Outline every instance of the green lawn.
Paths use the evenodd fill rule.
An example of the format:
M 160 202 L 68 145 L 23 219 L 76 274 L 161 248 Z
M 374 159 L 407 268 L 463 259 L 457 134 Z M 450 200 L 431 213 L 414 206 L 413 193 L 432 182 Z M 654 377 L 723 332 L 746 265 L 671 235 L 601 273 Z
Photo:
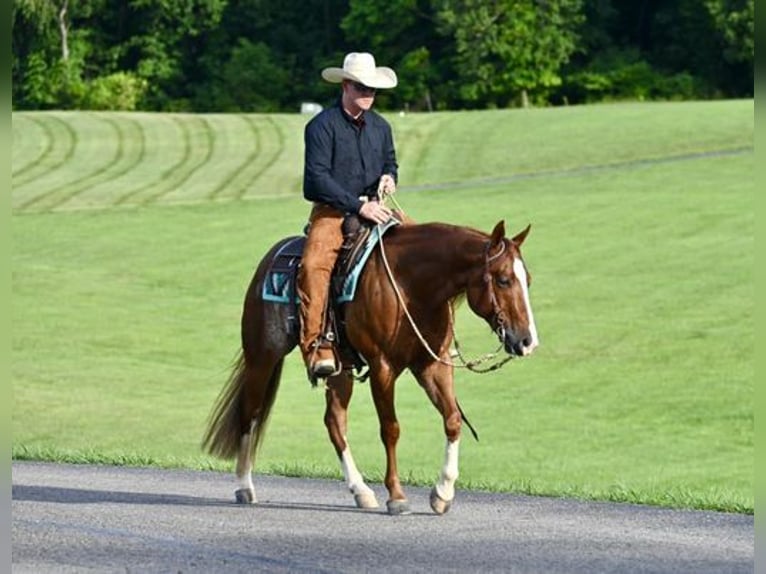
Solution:
M 459 372 L 456 383 L 461 402 L 482 441 L 463 440 L 459 486 L 745 512 L 753 512 L 754 444 L 753 434 L 754 252 L 753 101 L 732 102 L 603 105 L 567 108 L 391 116 L 400 159 L 400 205 L 418 221 L 440 220 L 489 230 L 502 217 L 510 233 L 533 223 L 524 253 L 534 278 L 532 296 L 542 344 L 537 354 L 486 376 Z M 50 112 L 13 114 L 12 411 L 14 457 L 230 469 L 232 464 L 211 459 L 198 450 L 205 420 L 238 348 L 241 301 L 255 264 L 273 241 L 301 230 L 309 208 L 300 196 L 303 116 L 211 116 Z M 310 388 L 297 355 L 289 356 L 283 382 L 258 466 L 260 472 L 341 476 L 322 423 L 323 394 Z M 444 453 L 440 418 L 411 377 L 403 376 L 396 391 L 401 426 L 400 470 L 411 483 L 434 482 Z M 350 439 L 359 467 L 374 480 L 382 478 L 384 458 L 368 388 L 361 384 L 352 403 Z M 461 308 L 457 328 L 465 352 L 478 356 L 497 344 L 483 323 Z

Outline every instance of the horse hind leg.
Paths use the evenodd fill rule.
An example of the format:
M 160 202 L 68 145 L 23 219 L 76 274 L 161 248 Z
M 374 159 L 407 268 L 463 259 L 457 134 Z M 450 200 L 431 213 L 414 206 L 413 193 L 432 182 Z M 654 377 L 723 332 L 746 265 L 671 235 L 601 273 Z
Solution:
M 240 447 L 237 455 L 236 474 L 240 488 L 235 491 L 235 499 L 238 504 L 253 504 L 257 502 L 252 476 L 252 472 L 254 453 L 254 446 L 253 441 L 255 428 L 257 423 L 256 419 L 252 419 L 248 432 L 242 435 L 240 439 Z
M 337 376 L 328 378 L 326 389 L 326 408 L 324 421 L 331 441 L 339 458 L 348 489 L 353 495 L 357 507 L 365 509 L 371 509 L 380 507 L 373 491 L 365 482 L 355 463 L 346 435 L 347 431 L 347 412 L 353 389 L 353 381 L 350 373 L 346 371 Z
M 236 503 L 251 504 L 257 500 L 252 479 L 252 471 L 257 450 L 263 436 L 279 385 L 283 363 L 283 359 L 269 360 L 264 357 L 258 365 L 249 365 L 242 356 L 236 365 L 229 382 L 220 395 L 213 411 L 203 443 L 210 454 L 226 459 L 237 457 L 236 474 L 238 485 L 235 495 Z
M 260 366 L 252 369 L 252 387 L 251 392 L 245 401 L 240 427 L 241 433 L 237 457 L 236 476 L 239 487 L 235 492 L 236 503 L 251 504 L 257 502 L 255 491 L 252 479 L 252 473 L 257 452 L 264 435 L 266 427 L 276 396 L 281 376 L 284 358 L 280 358 L 276 362 L 266 361 Z

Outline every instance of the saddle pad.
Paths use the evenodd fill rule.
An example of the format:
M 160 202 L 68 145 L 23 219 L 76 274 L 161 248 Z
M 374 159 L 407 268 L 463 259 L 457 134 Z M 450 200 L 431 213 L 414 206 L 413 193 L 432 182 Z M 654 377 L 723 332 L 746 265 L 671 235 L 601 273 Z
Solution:
M 305 241 L 305 237 L 295 237 L 286 241 L 275 255 L 263 283 L 262 292 L 262 300 L 285 304 L 290 303 L 291 297 L 295 303 L 299 301 L 295 287 L 295 283 Z M 339 295 L 334 300 L 338 303 L 344 303 L 353 300 L 360 274 L 381 236 L 389 229 L 400 222 L 392 217 L 388 222 L 380 226 L 373 227 L 351 270 L 344 280 Z
M 298 302 L 294 284 L 298 267 L 300 263 L 306 237 L 294 237 L 285 241 L 273 258 L 269 269 L 266 274 L 262 289 L 262 300 L 285 304 L 289 303 L 291 295 Z
M 389 229 L 395 225 L 399 224 L 398 220 L 392 217 L 384 224 L 373 227 L 358 258 L 353 267 L 345 279 L 340 293 L 336 299 L 336 303 L 345 303 L 353 300 L 355 293 L 359 277 L 376 244 L 380 241 L 381 236 Z

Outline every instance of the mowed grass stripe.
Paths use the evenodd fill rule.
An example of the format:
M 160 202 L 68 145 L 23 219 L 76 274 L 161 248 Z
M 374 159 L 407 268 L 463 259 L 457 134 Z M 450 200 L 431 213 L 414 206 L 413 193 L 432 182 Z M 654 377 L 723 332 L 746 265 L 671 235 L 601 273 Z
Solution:
M 21 203 L 18 207 L 22 210 L 47 211 L 60 195 L 66 195 L 70 189 L 75 188 L 96 175 L 106 170 L 117 161 L 119 154 L 119 134 L 115 134 L 113 125 L 95 113 L 83 112 L 76 115 L 76 126 L 69 125 L 76 113 L 65 113 L 53 112 L 54 116 L 59 118 L 75 135 L 74 149 L 69 162 L 61 170 L 51 174 L 51 182 L 43 192 Z
M 108 197 L 112 201 L 123 181 L 132 181 L 138 167 L 143 165 L 146 153 L 146 141 L 144 130 L 134 116 L 122 113 L 104 118 L 106 122 L 110 123 L 118 137 L 117 158 L 115 162 L 75 188 L 71 189 L 67 196 L 59 198 L 57 202 L 49 207 L 50 210 L 63 208 L 68 209 L 75 209 L 103 205 L 104 197 Z
M 53 138 L 46 134 L 43 127 L 39 125 L 39 120 L 20 116 L 12 119 L 12 132 L 13 136 L 12 147 L 12 176 L 18 184 L 22 182 L 20 176 L 27 172 L 44 161 L 46 157 L 54 151 Z
M 80 144 L 89 148 L 88 152 L 84 156 L 94 161 L 95 165 L 88 163 L 80 166 L 80 176 L 22 203 L 19 207 L 23 210 L 53 210 L 65 204 L 77 195 L 102 182 L 107 181 L 131 170 L 140 162 L 143 152 L 143 137 L 140 129 L 133 129 L 128 136 L 122 122 L 117 120 L 115 114 L 88 113 L 92 119 L 108 126 L 107 134 L 101 127 L 94 126 L 96 134 L 101 135 L 93 141 Z M 78 142 L 84 142 L 85 138 L 78 137 Z M 133 124 L 133 120 L 129 120 L 128 125 Z
M 148 163 L 137 176 L 128 190 L 119 194 L 117 198 L 106 199 L 105 207 L 111 203 L 116 206 L 127 204 L 137 205 L 147 203 L 145 196 L 160 194 L 175 185 L 175 178 L 182 177 L 186 170 L 185 165 L 192 162 L 192 149 L 186 121 L 173 114 L 144 114 L 141 122 L 145 133 L 145 139 L 150 149 L 147 154 Z
M 296 114 L 276 114 L 266 116 L 262 119 L 273 126 L 274 138 L 266 138 L 272 150 L 271 154 L 265 155 L 266 164 L 247 185 L 240 195 L 242 199 L 275 198 L 277 197 L 300 196 L 302 182 L 304 149 L 303 136 L 306 123 L 311 119 L 307 116 Z
M 232 169 L 228 175 L 224 177 L 208 195 L 209 199 L 215 199 L 225 197 L 238 197 L 238 190 L 245 186 L 242 184 L 237 184 L 238 180 L 245 178 L 249 167 L 251 170 L 257 163 L 261 155 L 262 141 L 261 130 L 259 130 L 252 116 L 242 114 L 233 116 L 233 119 L 240 120 L 245 124 L 245 133 L 250 135 L 246 138 L 248 147 L 252 146 L 251 151 L 245 155 L 243 159 Z
M 484 178 L 447 183 L 440 183 L 409 186 L 403 188 L 404 191 L 424 191 L 489 187 L 523 180 L 543 178 L 558 178 L 577 177 L 583 174 L 605 171 L 617 171 L 632 170 L 638 167 L 667 163 L 707 160 L 714 158 L 729 156 L 750 155 L 754 154 L 754 146 L 715 150 L 704 152 L 653 158 L 646 158 L 595 165 L 586 165 L 579 167 L 545 170 L 523 173 L 497 178 Z
M 12 185 L 15 192 L 19 191 L 27 184 L 34 181 L 36 190 L 40 186 L 44 190 L 44 181 L 46 176 L 57 171 L 67 165 L 75 154 L 78 137 L 77 132 L 66 122 L 61 119 L 51 115 L 38 115 L 31 113 L 19 113 L 18 118 L 22 123 L 28 121 L 40 128 L 42 132 L 41 139 L 44 140 L 42 153 L 33 164 L 27 167 L 17 176 L 12 177 Z
M 519 110 L 476 111 L 457 113 L 439 112 L 425 116 L 427 122 L 443 120 L 438 130 L 430 136 L 431 149 L 421 159 L 412 173 L 402 161 L 406 185 L 459 182 L 484 178 L 489 174 L 496 178 L 551 169 L 563 169 L 677 155 L 685 153 L 699 153 L 753 146 L 753 101 L 744 101 L 626 104 Z M 402 155 L 407 153 L 406 127 L 410 122 L 409 116 L 391 118 Z M 699 129 L 700 122 L 709 121 L 710 115 L 717 115 L 722 119 L 705 132 Z M 443 166 L 451 162 L 455 164 L 446 171 Z
M 161 200 L 166 201 L 170 198 L 181 195 L 188 195 L 186 187 L 193 176 L 208 165 L 213 154 L 213 149 L 216 136 L 212 130 L 207 116 L 190 114 L 173 115 L 173 120 L 181 129 L 183 141 L 184 159 L 182 163 L 166 173 L 158 189 L 153 190 L 142 198 L 141 203 L 145 205 Z
M 269 189 L 270 184 L 262 180 L 263 176 L 276 165 L 280 158 L 287 160 L 287 156 L 286 151 L 288 147 L 286 143 L 286 138 L 280 126 L 281 124 L 269 116 L 264 116 L 256 119 L 264 120 L 263 122 L 275 136 L 274 139 L 264 138 L 267 143 L 272 143 L 268 146 L 264 146 L 264 151 L 262 161 L 259 168 L 236 190 L 235 197 L 242 198 L 252 193 L 258 195 L 262 193 L 275 194 L 280 195 L 279 190 Z M 265 130 L 261 127 L 260 132 L 264 134 Z M 266 154 L 266 149 L 270 149 L 270 153 Z M 255 121 L 254 115 L 251 119 Z M 294 164 L 291 160 L 290 165 Z
M 285 145 L 285 139 L 277 123 L 270 116 L 256 115 L 248 115 L 244 117 L 257 144 L 255 149 L 241 169 L 219 185 L 211 194 L 211 198 L 228 197 L 240 199 L 257 186 L 258 179 L 277 161 L 284 151 Z
M 426 164 L 426 159 L 436 139 L 443 131 L 443 126 L 450 116 L 444 114 L 422 115 L 396 115 L 389 118 L 393 132 L 395 144 L 397 148 L 397 160 L 403 168 L 402 180 L 410 182 L 424 182 L 428 180 L 422 173 Z
M 120 121 L 130 117 L 138 123 L 139 130 L 125 130 L 123 135 L 95 126 L 90 113 L 39 112 L 18 114 L 19 122 L 34 117 L 51 132 L 44 136 L 36 131 L 31 137 L 65 140 L 54 128 L 68 130 L 70 143 L 57 145 L 39 167 L 26 168 L 21 155 L 14 153 L 14 168 L 27 170 L 14 180 L 13 203 L 15 211 L 32 210 L 99 208 L 160 203 L 186 204 L 225 199 L 257 199 L 300 195 L 302 175 L 303 129 L 310 118 L 299 114 L 231 115 L 152 114 L 148 113 L 111 114 Z M 392 124 L 399 158 L 401 189 L 448 189 L 457 185 L 483 185 L 582 169 L 682 157 L 688 154 L 716 153 L 753 148 L 752 101 L 628 104 L 549 109 L 419 114 L 385 114 Z M 118 146 L 132 149 L 143 145 L 145 149 L 132 170 L 127 162 L 114 167 L 103 164 L 109 150 L 119 154 Z M 721 117 L 709 130 L 700 130 L 698 125 L 712 116 Z M 143 138 L 143 143 L 114 141 L 120 138 Z

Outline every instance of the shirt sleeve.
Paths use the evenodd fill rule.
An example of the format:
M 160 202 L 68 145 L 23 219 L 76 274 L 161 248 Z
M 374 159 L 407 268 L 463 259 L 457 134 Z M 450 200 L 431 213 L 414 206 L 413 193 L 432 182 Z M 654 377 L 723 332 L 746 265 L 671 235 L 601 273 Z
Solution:
M 390 125 L 386 124 L 384 143 L 384 154 L 385 158 L 381 175 L 386 174 L 390 174 L 394 179 L 394 181 L 398 183 L 398 167 L 392 133 Z
M 338 183 L 331 175 L 332 163 L 332 156 L 334 145 L 334 137 L 330 124 L 318 122 L 309 122 L 305 128 L 304 137 L 305 150 L 304 175 L 304 197 L 309 200 L 328 204 L 337 209 L 344 212 L 358 213 L 362 204 L 361 200 Z

